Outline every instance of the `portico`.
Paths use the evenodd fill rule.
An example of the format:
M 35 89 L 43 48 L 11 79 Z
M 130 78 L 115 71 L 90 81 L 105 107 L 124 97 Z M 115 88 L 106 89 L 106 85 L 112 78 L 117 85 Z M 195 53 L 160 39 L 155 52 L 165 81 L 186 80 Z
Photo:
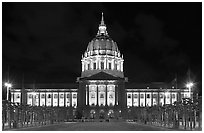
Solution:
M 78 103 L 79 103 L 79 107 L 80 109 L 85 111 L 80 111 L 85 113 L 86 117 L 92 118 L 90 117 L 94 116 L 94 118 L 96 118 L 105 117 L 103 118 L 110 117 L 119 117 L 119 110 L 121 113 L 121 108 L 124 102 L 120 100 L 120 98 L 125 96 L 125 93 L 121 94 L 120 90 L 124 90 L 125 89 L 120 87 L 122 87 L 124 83 L 124 79 L 122 78 L 115 77 L 106 73 L 102 72 L 99 73 L 94 75 L 90 77 L 80 78 L 78 80 L 79 84 L 79 90 L 78 94 L 80 95 Z M 81 102 L 83 103 L 85 104 L 81 104 Z M 80 98 L 83 97 L 83 99 Z M 82 95 L 85 94 L 84 96 Z

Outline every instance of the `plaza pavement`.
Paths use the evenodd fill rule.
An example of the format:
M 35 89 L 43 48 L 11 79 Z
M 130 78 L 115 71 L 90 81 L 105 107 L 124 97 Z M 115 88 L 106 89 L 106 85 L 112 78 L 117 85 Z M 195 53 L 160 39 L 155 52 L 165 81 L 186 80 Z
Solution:
M 146 125 L 133 123 L 125 122 L 67 122 L 63 123 L 51 125 L 48 125 L 40 127 L 30 127 L 28 128 L 14 129 L 10 131 L 172 131 L 171 129 L 158 127 Z

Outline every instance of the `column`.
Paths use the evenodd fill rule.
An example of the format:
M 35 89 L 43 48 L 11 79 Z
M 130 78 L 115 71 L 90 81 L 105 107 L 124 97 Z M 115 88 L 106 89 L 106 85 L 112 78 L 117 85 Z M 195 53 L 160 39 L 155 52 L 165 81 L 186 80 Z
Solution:
M 41 96 L 40 98 L 40 93 L 39 91 L 38 98 L 39 102 L 38 104 L 40 107 L 40 100 Z
M 140 90 L 138 93 L 138 107 L 140 107 Z
M 121 72 L 123 72 L 123 61 L 121 61 Z
M 172 104 L 172 91 L 170 91 L 170 104 Z
M 118 94 L 119 96 L 118 92 L 119 93 L 118 91 L 119 89 L 118 88 L 118 84 L 117 86 L 117 106 L 118 104 L 119 98 Z
M 64 107 L 66 107 L 66 93 L 64 91 Z
M 164 91 L 164 97 L 163 95 L 164 99 L 164 106 L 166 103 L 166 96 Z
M 47 96 L 45 91 L 45 107 L 47 106 L 46 103 L 47 105 L 46 100 L 47 102 Z
M 111 63 L 111 70 L 115 69 L 114 68 L 114 60 L 112 58 Z
M 178 95 L 178 100 L 177 101 L 183 100 L 181 98 L 181 93 L 180 89 L 178 93 L 177 91 Z
M 85 93 L 85 98 L 86 102 L 85 100 L 85 105 L 89 104 L 88 103 L 87 100 L 88 102 L 87 97 L 87 93 L 88 95 L 87 89 L 87 85 L 86 87 L 86 92 L 85 90 L 86 95 Z
M 99 71 L 101 69 L 100 65 L 101 67 L 100 60 L 100 59 L 99 56 L 97 62 Z
M 34 98 L 33 97 L 34 97 L 32 93 L 32 105 L 33 107 L 34 105 Z
M 133 106 L 134 100 L 133 95 L 133 91 L 131 95 L 132 95 L 132 108 Z
M 84 62 L 82 60 L 82 71 L 84 71 Z
M 13 91 L 13 101 L 11 102 L 14 102 L 14 95 L 15 93 Z M 21 97 L 22 97 L 22 96 L 21 95 Z M 22 104 L 22 103 L 21 102 L 21 104 Z
M 89 107 L 89 86 L 88 85 L 86 86 L 87 90 L 87 104 Z
M 98 98 L 98 86 L 97 84 L 96 89 L 97 97 L 96 95 L 97 101 L 96 106 L 100 105 L 98 103 L 99 99 Z
M 72 107 L 72 92 L 70 92 L 70 107 Z
M 157 105 L 160 105 L 160 95 L 158 91 L 157 95 L 158 93 L 158 99 L 157 97 L 158 102 L 157 100 Z
M 105 96 L 106 94 L 105 99 L 105 105 L 107 105 L 107 96 L 108 98 L 107 93 L 107 84 L 105 84 Z
M 96 59 L 96 69 L 98 69 L 98 56 Z
M 118 90 L 115 84 L 115 107 L 117 104 L 117 98 L 118 100 L 117 96 L 117 92 Z
M 119 71 L 121 71 L 121 61 L 119 61 Z
M 107 69 L 107 61 L 108 63 L 107 58 L 106 58 L 105 58 L 104 63 L 104 69 Z M 107 57 L 107 55 L 105 56 Z
M 87 62 L 85 60 L 84 65 L 84 70 L 87 70 Z
M 146 106 L 146 92 L 144 92 L 145 104 L 145 108 Z
M 59 91 L 58 93 L 58 108 L 59 106 Z
M 151 92 L 151 106 L 153 106 L 153 92 Z
M 90 64 L 90 70 L 93 70 L 93 61 L 91 59 Z
M 53 91 L 51 94 L 51 107 L 53 107 Z

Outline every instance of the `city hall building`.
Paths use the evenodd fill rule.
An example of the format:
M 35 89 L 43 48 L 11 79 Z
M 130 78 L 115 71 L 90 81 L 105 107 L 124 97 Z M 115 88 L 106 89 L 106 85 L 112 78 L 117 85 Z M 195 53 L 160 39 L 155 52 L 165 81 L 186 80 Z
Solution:
M 11 90 L 11 102 L 16 102 L 22 104 L 27 104 L 33 106 L 59 107 L 64 108 L 74 113 L 76 110 L 81 113 L 83 117 L 90 118 L 105 118 L 109 117 L 114 118 L 127 118 L 127 110 L 134 108 L 143 107 L 150 107 L 156 105 L 172 104 L 176 101 L 180 100 L 185 97 L 192 97 L 192 91 L 190 95 L 188 88 L 181 88 L 165 83 L 154 83 L 146 84 L 128 83 L 128 78 L 124 74 L 124 66 L 123 68 L 124 60 L 123 55 L 120 51 L 115 41 L 112 40 L 107 31 L 107 28 L 104 22 L 103 15 L 99 26 L 97 35 L 88 44 L 87 48 L 82 57 L 81 62 L 82 67 L 81 76 L 77 78 L 77 82 L 73 84 L 66 83 L 64 84 L 27 84 L 18 86 L 14 86 Z

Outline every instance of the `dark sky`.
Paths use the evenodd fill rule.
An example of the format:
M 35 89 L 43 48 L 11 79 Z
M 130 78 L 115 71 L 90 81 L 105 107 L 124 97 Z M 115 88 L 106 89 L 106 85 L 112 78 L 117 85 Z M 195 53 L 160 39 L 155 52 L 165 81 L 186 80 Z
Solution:
M 186 77 L 189 67 L 193 76 L 196 81 L 201 83 L 202 73 L 202 10 L 201 3 L 3 3 L 2 14 L 3 29 L 2 34 L 3 38 L 2 47 L 2 68 L 3 80 L 6 80 L 6 74 L 9 66 L 9 72 L 10 80 L 16 83 L 21 82 L 23 73 L 26 82 L 48 83 L 51 82 L 64 82 L 71 83 L 75 82 L 77 77 L 81 75 L 81 56 L 85 51 L 89 42 L 94 38 L 97 32 L 101 17 L 101 12 L 104 12 L 105 21 L 109 35 L 116 42 L 121 52 L 124 56 L 124 74 L 129 78 L 129 82 L 160 82 L 162 81 L 169 82 L 174 79 L 176 73 L 182 83 Z

